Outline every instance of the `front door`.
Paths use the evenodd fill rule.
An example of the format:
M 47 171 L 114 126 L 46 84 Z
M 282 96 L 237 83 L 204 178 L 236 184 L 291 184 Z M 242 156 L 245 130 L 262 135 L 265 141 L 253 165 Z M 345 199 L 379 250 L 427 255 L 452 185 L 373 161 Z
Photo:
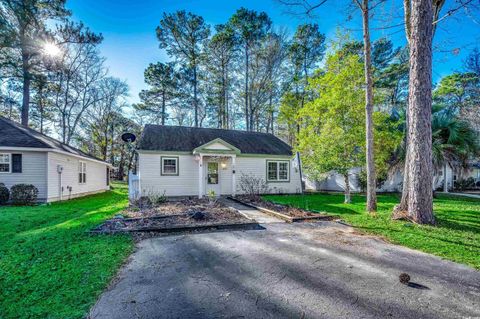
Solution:
M 216 195 L 214 196 L 219 196 L 221 188 L 220 187 L 220 175 L 219 164 L 218 162 L 208 161 L 206 167 L 206 188 L 205 186 L 206 193 L 205 193 L 207 196 L 213 193 Z

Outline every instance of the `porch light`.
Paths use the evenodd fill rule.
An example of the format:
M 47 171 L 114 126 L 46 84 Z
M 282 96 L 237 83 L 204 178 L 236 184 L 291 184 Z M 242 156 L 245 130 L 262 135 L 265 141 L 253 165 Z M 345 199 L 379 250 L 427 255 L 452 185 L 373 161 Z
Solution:
M 227 165 L 228 164 L 224 161 L 221 162 L 221 167 L 222 169 L 226 169 Z
M 195 154 L 194 159 L 196 162 L 199 162 L 201 158 L 202 157 L 198 154 Z

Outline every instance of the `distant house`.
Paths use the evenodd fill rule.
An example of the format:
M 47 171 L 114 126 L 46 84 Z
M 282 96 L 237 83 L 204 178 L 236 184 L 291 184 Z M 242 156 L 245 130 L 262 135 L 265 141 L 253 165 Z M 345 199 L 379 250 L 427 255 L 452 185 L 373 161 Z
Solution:
M 445 185 L 448 191 L 455 189 L 459 181 L 472 178 L 474 184 L 472 188 L 480 189 L 480 161 L 476 160 L 471 160 L 465 168 L 460 165 L 454 166 L 447 165 L 442 169 L 434 171 L 433 188 L 445 191 Z M 336 172 L 332 171 L 325 175 L 324 179 L 317 181 L 313 181 L 306 178 L 306 190 L 311 191 L 343 191 L 345 188 L 344 177 Z M 376 190 L 383 192 L 402 192 L 403 175 L 402 170 L 391 171 L 386 181 Z M 359 168 L 354 168 L 350 170 L 350 189 L 354 192 L 361 192 L 362 190 L 358 181 L 358 175 L 361 169 Z M 445 184 L 446 177 L 446 186 Z
M 242 179 L 246 181 L 246 176 L 262 181 L 268 185 L 268 193 L 301 193 L 301 187 L 300 168 L 290 146 L 272 134 L 265 133 L 231 130 L 174 126 L 146 125 L 138 143 L 137 175 L 130 177 L 138 181 L 134 188 L 130 190 L 133 197 L 146 196 L 150 193 L 163 194 L 167 196 L 195 196 L 202 197 L 208 194 L 223 195 L 233 195 L 242 193 L 242 189 L 239 185 Z
M 109 171 L 112 165 L 29 128 L 23 126 L 0 116 L 0 182 L 9 188 L 14 185 L 23 183 L 32 184 L 38 188 L 38 200 L 49 202 L 68 199 L 109 190 Z

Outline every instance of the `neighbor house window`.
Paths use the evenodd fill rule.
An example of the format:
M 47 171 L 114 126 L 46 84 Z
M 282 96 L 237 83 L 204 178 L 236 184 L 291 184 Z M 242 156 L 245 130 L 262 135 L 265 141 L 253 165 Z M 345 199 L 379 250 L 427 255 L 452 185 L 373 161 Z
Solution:
M 0 173 L 10 173 L 11 171 L 11 154 L 1 153 L 0 154 Z
M 267 181 L 272 182 L 278 182 L 289 181 L 290 164 L 289 161 L 269 161 L 271 160 L 267 161 Z
M 161 175 L 178 175 L 178 157 L 161 157 Z
M 78 171 L 79 183 L 82 184 L 86 183 L 86 163 L 87 162 L 79 161 Z

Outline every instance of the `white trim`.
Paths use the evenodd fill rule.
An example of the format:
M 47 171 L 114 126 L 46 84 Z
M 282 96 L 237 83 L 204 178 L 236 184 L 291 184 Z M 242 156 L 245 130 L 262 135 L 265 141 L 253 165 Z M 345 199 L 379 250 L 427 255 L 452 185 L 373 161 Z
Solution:
M 12 172 L 12 153 L 0 153 L 0 155 L 8 155 L 9 157 L 9 170 L 8 172 L 4 172 L 0 171 L 0 174 L 11 174 Z M 0 164 L 4 164 L 6 163 L 2 163 Z
M 109 163 L 100 160 L 94 159 L 89 157 L 63 151 L 51 148 L 42 148 L 22 147 L 18 147 L 0 146 L 0 152 L 3 151 L 8 151 L 10 150 L 22 152 L 21 151 L 43 152 L 50 152 L 57 153 L 87 160 L 94 162 L 95 162 L 109 166 L 113 168 L 113 165 Z
M 267 182 L 289 182 L 290 180 L 290 161 L 284 160 L 275 160 L 267 159 L 266 162 L 266 178 Z M 273 162 L 277 164 L 276 173 L 277 179 L 270 179 L 269 176 L 269 163 Z M 280 163 L 287 163 L 287 178 L 285 179 L 280 179 Z
M 179 158 L 177 157 L 161 156 L 161 175 L 166 176 L 175 176 L 179 175 Z M 175 162 L 175 172 L 173 173 L 165 173 L 164 168 L 164 160 L 174 160 Z
M 78 163 L 79 164 L 77 168 L 78 169 L 77 180 L 78 180 L 78 184 L 82 185 L 86 184 L 87 174 L 87 164 L 85 161 L 79 160 Z M 80 178 L 80 174 L 85 174 L 84 178 Z M 81 181 L 82 180 L 84 181 Z

